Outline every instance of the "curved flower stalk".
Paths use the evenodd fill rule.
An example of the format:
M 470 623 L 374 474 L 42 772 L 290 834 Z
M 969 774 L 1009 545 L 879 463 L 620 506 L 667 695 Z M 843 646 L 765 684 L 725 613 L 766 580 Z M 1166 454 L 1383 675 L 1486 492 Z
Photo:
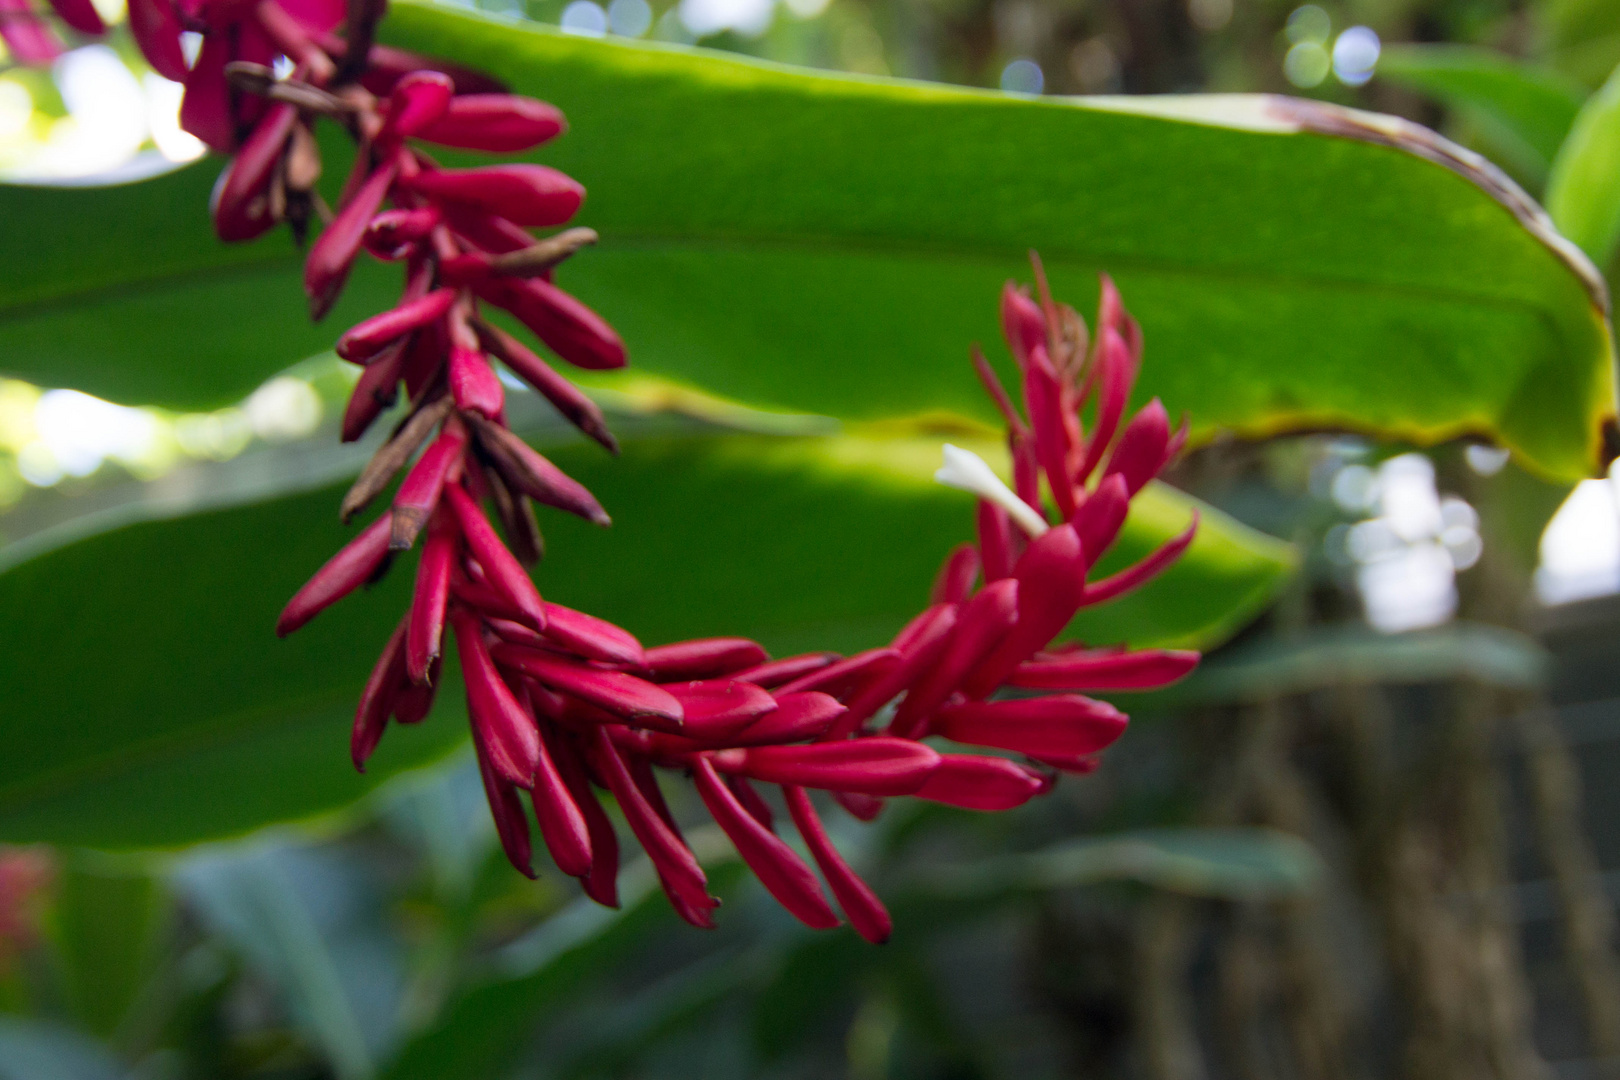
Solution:
M 360 256 L 399 263 L 405 280 L 400 304 L 343 332 L 336 351 L 363 369 L 344 416 L 342 438 L 356 440 L 405 387 L 409 408 L 341 504 L 348 522 L 400 478 L 387 507 L 290 599 L 276 627 L 283 636 L 388 570 L 396 554 L 419 546 L 412 601 L 371 672 L 355 712 L 350 754 L 362 770 L 391 722 L 421 723 L 432 709 L 445 652 L 453 646 L 463 677 L 477 761 L 503 848 L 519 871 L 535 875 L 534 827 L 552 861 L 602 904 L 615 904 L 620 842 L 598 796 L 611 793 L 682 918 L 709 927 L 716 902 L 659 789 L 659 770 L 689 775 L 703 804 L 768 890 L 797 917 L 815 928 L 839 923 L 831 898 L 862 936 L 881 942 L 891 930 L 888 912 L 832 845 L 808 790 L 821 789 L 856 816 L 871 819 L 889 798 L 910 796 L 983 811 L 1012 808 L 1049 789 L 1060 772 L 1086 772 L 1127 723 L 1121 712 L 1078 691 L 1147 688 L 1184 676 L 1197 654 L 1051 646 L 1078 609 L 1139 586 L 1181 553 L 1192 530 L 1134 568 L 1094 581 L 1090 571 L 1122 525 L 1130 499 L 1181 446 L 1157 401 L 1120 426 L 1140 358 L 1141 337 L 1106 278 L 1095 343 L 1074 311 L 1008 288 L 1002 314 L 1022 379 L 1027 416 L 1017 412 L 981 357 L 974 360 L 1008 419 L 1015 472 L 1010 490 L 971 454 L 951 448 L 941 478 L 979 494 L 979 540 L 948 557 L 930 605 L 887 646 L 848 657 L 825 652 L 774 660 L 749 639 L 707 639 L 646 648 L 624 628 L 543 599 L 525 568 L 543 553 L 534 502 L 609 525 L 595 497 L 507 429 L 497 358 L 609 451 L 617 448 L 596 405 L 528 346 L 483 319 L 486 304 L 507 309 L 561 360 L 593 370 L 625 365 L 624 344 L 604 321 L 551 282 L 552 268 L 597 238 L 588 228 L 532 235 L 568 223 L 585 191 L 565 175 L 531 164 L 440 169 L 422 142 L 500 153 L 528 149 L 563 133 L 564 118 L 547 104 L 491 91 L 486 80 L 368 45 L 376 10 L 357 4 L 340 39 L 329 0 L 226 0 L 194 11 L 139 0 L 142 48 L 168 51 L 183 25 L 205 24 L 203 54 L 186 74 L 189 129 L 234 155 L 214 190 L 215 229 L 226 240 L 249 239 L 284 221 L 299 235 L 324 213 L 312 187 L 320 165 L 310 127 L 322 115 L 343 124 L 359 145 L 355 167 L 305 262 L 305 285 L 315 319 L 328 311 Z M 760 789 L 774 787 L 821 876 L 780 835 L 777 813 Z M 1041 500 L 1043 472 L 1056 517 Z M 1095 398 L 1088 435 L 1080 413 Z
M 0 0 L 0 37 L 16 62 L 26 65 L 48 64 L 65 51 L 66 46 L 59 32 L 45 13 L 37 9 L 32 0 Z M 81 35 L 99 38 L 107 28 L 91 0 L 49 0 L 49 8 L 56 18 Z

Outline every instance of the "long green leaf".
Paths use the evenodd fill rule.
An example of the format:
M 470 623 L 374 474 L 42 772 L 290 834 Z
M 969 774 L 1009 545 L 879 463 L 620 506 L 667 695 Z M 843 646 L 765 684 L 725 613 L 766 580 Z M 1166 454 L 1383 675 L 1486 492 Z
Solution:
M 1547 207 L 1559 229 L 1600 265 L 1607 264 L 1620 241 L 1620 67 L 1615 70 L 1603 87 L 1586 102 L 1553 166 L 1547 188 Z
M 1433 96 L 1470 117 L 1507 161 L 1537 180 L 1544 180 L 1580 109 L 1585 93 L 1577 83 L 1555 72 L 1525 63 L 1492 49 L 1462 45 L 1391 45 L 1380 54 L 1377 70 L 1379 77 Z
M 396 5 L 383 30 L 391 41 L 476 65 L 568 112 L 573 131 L 538 156 L 580 178 L 592 193 L 580 220 L 605 238 L 559 276 L 622 328 L 637 367 L 751 404 L 863 421 L 936 412 L 992 418 L 964 357 L 969 341 L 997 339 L 995 292 L 1007 277 L 1027 277 L 1026 249 L 1041 249 L 1059 293 L 1087 306 L 1099 269 L 1113 271 L 1146 330 L 1149 354 L 1141 391 L 1191 414 L 1201 436 L 1223 427 L 1257 435 L 1295 428 L 1353 427 L 1426 442 L 1468 432 L 1502 439 L 1542 473 L 1574 479 L 1598 464 L 1601 423 L 1615 411 L 1603 285 L 1522 197 L 1419 128 L 1276 98 L 1032 99 L 954 88 L 797 71 L 700 50 L 573 37 L 455 9 Z M 128 401 L 221 402 L 332 338 L 346 321 L 386 304 L 395 271 L 368 266 L 332 326 L 314 331 L 300 324 L 297 257 L 282 238 L 231 251 L 206 240 L 203 207 L 218 164 L 204 162 L 171 176 L 115 191 L 0 191 L 0 365 L 42 383 L 77 386 Z
M 384 584 L 347 600 L 284 642 L 270 634 L 280 605 L 350 534 L 334 520 L 341 489 L 328 487 L 263 503 L 126 526 L 24 561 L 0 576 L 0 683 L 6 687 L 5 753 L 0 756 L 0 840 L 50 840 L 108 847 L 181 844 L 344 805 L 396 771 L 442 757 L 465 738 L 465 713 L 452 669 L 430 723 L 391 730 L 365 778 L 348 765 L 346 735 L 353 704 L 374 657 L 405 608 L 415 559 L 402 559 Z M 578 443 L 556 449 L 555 460 L 597 493 L 616 520 L 607 531 L 555 514 L 545 519 L 551 553 L 536 575 L 546 596 L 619 622 L 652 644 L 690 636 L 747 633 L 779 652 L 826 648 L 850 651 L 879 642 L 922 608 L 939 558 L 971 533 L 971 497 L 931 482 L 942 438 L 783 437 L 710 434 L 627 439 L 622 459 Z M 1179 642 L 1216 641 L 1264 605 L 1292 565 L 1291 550 L 1205 508 L 1205 525 L 1184 559 L 1148 589 L 1087 613 L 1077 631 L 1096 641 Z M 1187 524 L 1195 503 L 1166 487 L 1146 490 L 1106 568 L 1130 561 Z

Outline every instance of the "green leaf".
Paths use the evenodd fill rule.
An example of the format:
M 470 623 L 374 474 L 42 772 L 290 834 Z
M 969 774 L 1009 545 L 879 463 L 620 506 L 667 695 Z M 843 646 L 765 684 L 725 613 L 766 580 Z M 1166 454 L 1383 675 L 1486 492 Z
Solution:
M 345 805 L 397 771 L 440 758 L 464 740 L 465 714 L 454 670 L 448 670 L 431 723 L 391 730 L 364 778 L 348 764 L 346 735 L 355 700 L 379 648 L 406 608 L 415 558 L 404 558 L 380 586 L 348 599 L 284 642 L 270 633 L 281 604 L 352 534 L 336 523 L 339 487 L 264 502 L 123 527 L 35 557 L 0 575 L 0 610 L 29 614 L 0 622 L 0 677 L 7 689 L 6 755 L 0 756 L 0 840 L 45 840 L 109 847 L 182 844 Z M 972 497 L 932 482 L 942 438 L 650 435 L 628 440 L 619 460 L 578 442 L 557 448 L 553 459 L 594 491 L 616 518 L 606 531 L 556 513 L 545 518 L 551 553 L 536 575 L 544 595 L 622 624 L 651 644 L 692 636 L 745 633 L 779 653 L 828 648 L 849 652 L 882 641 L 924 606 L 939 559 L 972 531 Z M 1141 644 L 1215 641 L 1263 607 L 1292 566 L 1291 549 L 1206 508 L 1198 539 L 1173 569 L 1143 591 L 1085 613 L 1084 632 L 1098 642 L 1133 637 Z M 1196 502 L 1158 484 L 1141 496 L 1109 566 L 1141 553 L 1186 526 Z
M 167 923 L 168 898 L 157 880 L 142 868 L 116 865 L 107 859 L 80 852 L 67 852 L 64 858 L 50 917 L 50 935 L 66 1001 L 81 1026 L 104 1040 L 115 1038 L 157 969 L 159 933 Z
M 1545 682 L 1549 661 L 1545 648 L 1523 633 L 1485 624 L 1456 622 L 1439 628 L 1392 635 L 1380 634 L 1364 626 L 1329 627 L 1296 639 L 1267 641 L 1226 651 L 1179 685 L 1138 699 L 1150 710 L 1175 709 L 1189 704 L 1251 702 L 1346 685 L 1471 681 L 1514 689 L 1536 688 Z
M 1540 182 L 1544 179 L 1586 96 L 1580 85 L 1558 73 L 1511 58 L 1493 49 L 1463 45 L 1391 45 L 1380 54 L 1377 71 L 1380 78 L 1428 94 L 1469 117 L 1506 161 Z
M 1501 438 L 1541 473 L 1575 479 L 1598 466 L 1600 424 L 1615 411 L 1602 282 L 1544 226 L 1527 200 L 1416 129 L 1319 105 L 1265 97 L 1037 99 L 940 86 L 805 72 L 698 50 L 571 36 L 450 8 L 397 4 L 382 29 L 390 41 L 474 64 L 565 109 L 573 130 L 538 157 L 577 176 L 592 193 L 578 222 L 600 229 L 604 243 L 566 266 L 558 277 L 622 329 L 637 368 L 752 405 L 863 421 L 938 412 L 993 419 L 965 358 L 969 342 L 997 340 L 996 291 L 1007 277 L 1028 278 L 1025 250 L 1040 247 L 1059 294 L 1089 307 L 1099 269 L 1113 272 L 1146 331 L 1149 355 L 1140 390 L 1192 415 L 1200 439 L 1223 427 L 1254 436 L 1299 428 L 1350 427 L 1426 443 L 1466 433 Z M 397 271 L 369 266 L 328 328 L 301 325 L 297 258 L 283 238 L 229 251 L 204 239 L 206 194 L 219 165 L 210 162 L 124 189 L 0 191 L 0 243 L 0 354 L 7 369 L 46 385 L 72 385 L 130 402 L 220 403 L 333 338 L 347 321 L 383 306 Z
M 1300 838 L 1268 828 L 1212 828 L 1152 829 L 1083 839 L 1027 854 L 933 869 L 918 878 L 929 889 L 950 896 L 975 896 L 1072 887 L 1126 879 L 1186 895 L 1248 901 L 1296 897 L 1312 891 L 1323 877 L 1323 863 L 1313 848 Z
M 1607 265 L 1620 241 L 1620 67 L 1615 70 L 1603 87 L 1586 102 L 1554 164 L 1547 186 L 1546 206 L 1558 228 L 1600 265 Z

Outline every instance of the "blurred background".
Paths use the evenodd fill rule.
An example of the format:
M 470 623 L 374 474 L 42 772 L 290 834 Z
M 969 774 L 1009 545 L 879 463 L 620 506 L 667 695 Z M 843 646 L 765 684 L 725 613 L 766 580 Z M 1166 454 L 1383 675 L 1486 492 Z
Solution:
M 1477 443 L 1428 450 L 1320 435 L 1200 447 L 1168 479 L 1305 554 L 1281 601 L 1178 688 L 1124 702 L 1136 721 L 1099 770 L 1014 813 L 985 818 L 933 805 L 898 806 L 838 839 L 893 907 L 899 932 L 881 949 L 844 932 L 812 935 L 770 902 L 711 830 L 692 833 L 726 903 L 719 931 L 705 935 L 678 925 L 642 863 L 627 868 L 622 911 L 595 908 L 554 872 L 531 884 L 501 857 L 468 760 L 401 777 L 362 805 L 314 826 L 140 859 L 49 847 L 0 848 L 0 1078 L 694 1077 L 1025 1078 L 1620 1077 L 1620 979 L 1613 903 L 1620 873 L 1620 505 L 1608 479 L 1555 488 Z M 1402 115 L 1442 130 L 1538 194 L 1581 106 L 1620 62 L 1620 5 L 1611 0 L 1363 0 L 1298 6 L 1269 0 L 687 0 L 485 0 L 484 10 L 582 33 L 700 44 L 784 62 L 1041 94 L 1283 92 Z M 328 354 L 277 375 L 233 408 L 183 415 L 0 379 L 0 568 L 130 505 L 293 470 L 328 469 L 349 371 Z M 120 27 L 105 41 L 72 49 L 47 70 L 0 63 L 0 179 L 135 179 L 202 154 L 176 123 L 180 88 L 150 72 Z M 119 24 L 121 0 L 96 6 Z

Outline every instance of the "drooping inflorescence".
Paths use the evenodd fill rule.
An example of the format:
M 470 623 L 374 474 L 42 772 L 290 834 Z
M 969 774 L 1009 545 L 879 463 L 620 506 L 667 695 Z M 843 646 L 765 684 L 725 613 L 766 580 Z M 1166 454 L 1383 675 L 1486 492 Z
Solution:
M 877 942 L 891 931 L 884 906 L 833 847 L 807 789 L 825 790 L 847 811 L 869 821 L 890 797 L 910 796 L 978 810 L 1012 809 L 1051 787 L 1060 772 L 1086 772 L 1127 723 L 1117 708 L 1079 692 L 1154 688 L 1187 674 L 1197 653 L 1052 645 L 1080 608 L 1109 600 L 1153 577 L 1186 548 L 1194 527 L 1135 566 L 1095 581 L 1091 570 L 1121 530 L 1130 501 L 1182 445 L 1157 400 L 1124 421 L 1141 357 L 1142 335 L 1105 277 L 1094 339 L 1077 313 L 1050 300 L 1042 277 L 1040 303 L 1010 285 L 1001 297 L 1004 329 L 1022 378 L 1022 413 L 977 352 L 973 361 L 1008 422 L 1014 482 L 1010 489 L 976 455 L 950 447 L 939 479 L 978 494 L 977 542 L 953 551 L 941 570 L 932 603 L 886 646 L 848 657 L 823 652 L 774 660 L 747 638 L 704 639 L 646 648 L 626 629 L 543 599 L 525 568 L 542 555 L 533 502 L 609 524 L 595 497 L 507 429 L 497 358 L 589 436 L 616 451 L 598 406 L 526 345 L 483 319 L 486 305 L 507 309 L 555 355 L 582 368 L 622 367 L 626 350 L 609 325 L 551 282 L 551 268 L 597 237 L 581 228 L 536 238 L 529 229 L 562 227 L 580 207 L 584 189 L 562 174 L 530 163 L 445 170 L 420 148 L 423 142 L 493 152 L 525 151 L 563 132 L 564 118 L 547 104 L 502 93 L 483 77 L 368 44 L 376 14 L 356 5 L 340 38 L 338 9 L 268 0 L 185 13 L 158 0 L 134 0 L 143 11 L 142 47 L 177 65 L 179 28 L 205 22 L 203 52 L 188 70 L 184 123 L 231 160 L 214 191 L 213 217 L 222 238 L 247 240 L 284 221 L 298 234 L 325 220 L 306 257 L 305 285 L 316 319 L 328 311 L 361 253 L 403 266 L 401 303 L 347 330 L 337 353 L 363 369 L 343 420 L 343 439 L 354 440 L 406 389 L 404 416 L 342 502 L 346 522 L 402 476 L 387 509 L 341 550 L 287 604 L 276 629 L 286 635 L 387 570 L 397 553 L 419 546 L 412 601 L 371 672 L 357 707 L 350 752 L 362 770 L 390 721 L 420 723 L 433 705 L 449 631 L 465 684 L 475 754 L 502 845 L 516 868 L 533 876 L 532 820 L 553 862 L 602 904 L 617 903 L 618 840 L 598 792 L 612 795 L 680 915 L 707 927 L 716 902 L 659 789 L 658 770 L 689 775 L 704 805 L 772 896 L 811 927 L 838 924 L 821 879 L 856 930 Z M 335 209 L 326 212 L 313 188 L 320 164 L 311 124 L 329 116 L 355 136 L 358 159 Z M 779 835 L 776 813 L 757 785 L 775 786 L 821 877 Z

